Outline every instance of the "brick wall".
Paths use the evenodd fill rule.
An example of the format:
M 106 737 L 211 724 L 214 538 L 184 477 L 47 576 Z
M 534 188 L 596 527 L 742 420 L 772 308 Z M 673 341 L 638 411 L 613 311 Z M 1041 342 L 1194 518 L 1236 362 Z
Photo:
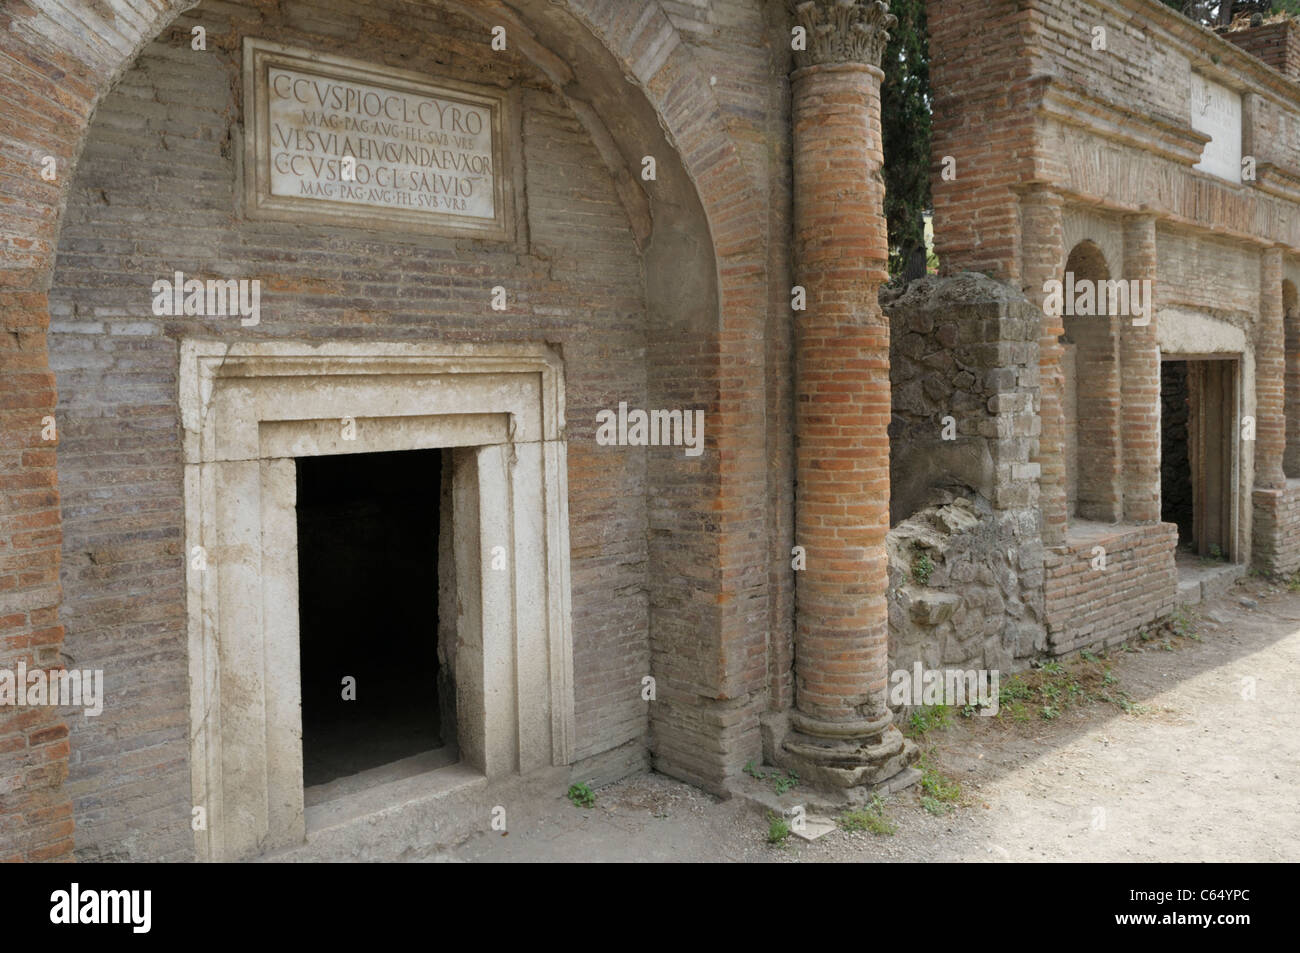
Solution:
M 1019 193 L 1035 181 L 1051 183 L 1109 208 L 1167 213 L 1182 226 L 1229 232 L 1236 241 L 1247 235 L 1300 247 L 1300 222 L 1291 210 L 1296 194 L 1288 176 L 1300 171 L 1300 90 L 1225 43 L 1213 41 L 1216 69 L 1205 68 L 1210 77 L 1255 91 L 1243 104 L 1243 152 L 1256 157 L 1261 168 L 1259 189 L 1245 190 L 1189 173 L 1201 150 L 1190 128 L 1190 76 L 1207 43 L 1204 32 L 1154 0 L 990 0 L 928 0 L 935 110 L 932 158 L 936 249 L 944 271 L 988 271 L 999 277 L 1019 278 L 1022 253 L 1015 213 Z M 1106 50 L 1091 48 L 1095 27 L 1106 29 Z M 941 178 L 944 156 L 954 157 L 956 178 Z
M 47 358 L 48 311 L 46 294 L 61 198 L 103 78 L 142 43 L 149 16 L 165 16 L 167 3 L 153 3 L 147 14 L 137 5 L 118 0 L 71 12 L 62 4 L 6 4 L 0 11 L 0 56 L 5 62 L 6 92 L 0 128 L 0 353 L 0 601 L 0 667 L 13 669 L 20 661 L 56 669 L 62 662 L 63 631 L 58 618 L 61 537 L 58 484 L 52 450 L 58 443 L 41 438 L 42 420 L 55 412 L 55 389 Z M 72 803 L 60 784 L 66 775 L 69 746 L 65 719 L 53 708 L 0 709 L 0 860 L 70 860 L 73 846 Z M 55 160 L 53 182 L 40 176 L 48 156 Z
M 1019 276 L 1018 212 L 1010 189 L 1032 174 L 1032 155 L 1022 147 L 1033 138 L 1033 117 L 1025 108 L 1024 83 L 1032 73 L 1033 63 L 1023 55 L 1027 12 L 1014 0 L 927 0 L 934 116 L 931 156 L 936 251 L 945 274 L 960 271 L 990 272 L 994 277 L 1010 278 Z M 940 173 L 946 156 L 955 159 L 955 178 L 943 179 Z
M 44 302 L 37 294 L 0 291 L 0 450 L 0 602 L 0 668 L 13 670 L 21 663 L 30 668 L 60 668 L 63 636 L 57 613 L 60 532 L 54 442 L 42 439 L 43 418 L 54 413 L 54 378 L 47 368 Z M 57 709 L 37 706 L 23 710 L 0 707 L 0 861 L 66 859 L 72 850 L 72 804 L 60 786 L 66 774 L 69 749 L 68 728 Z
M 726 126 L 747 169 L 767 203 L 767 223 L 762 234 L 766 245 L 770 316 L 765 331 L 767 376 L 765 458 L 768 539 L 766 701 L 770 709 L 789 707 L 792 697 L 793 574 L 789 563 L 793 542 L 793 443 L 789 417 L 792 399 L 792 325 L 789 316 L 791 278 L 788 240 L 791 212 L 788 56 L 789 27 L 782 5 L 744 0 L 665 0 L 663 7 L 712 83 Z
M 1293 79 L 1300 80 L 1300 21 L 1288 18 L 1254 27 L 1246 27 L 1235 29 L 1221 29 L 1216 31 L 1225 39 L 1261 60 L 1271 67 Z
M 1252 496 L 1255 531 L 1252 553 L 1253 563 L 1266 572 L 1288 575 L 1300 568 L 1300 481 L 1289 479 L 1286 487 L 1277 489 L 1256 489 Z
M 1084 648 L 1108 646 L 1119 643 L 1174 610 L 1177 585 L 1174 552 L 1178 537 L 1174 524 L 1160 523 L 1137 527 L 1090 524 L 1072 526 L 1068 545 L 1045 556 L 1045 611 L 1049 652 L 1060 656 Z M 1106 569 L 1093 568 L 1094 546 L 1105 549 Z

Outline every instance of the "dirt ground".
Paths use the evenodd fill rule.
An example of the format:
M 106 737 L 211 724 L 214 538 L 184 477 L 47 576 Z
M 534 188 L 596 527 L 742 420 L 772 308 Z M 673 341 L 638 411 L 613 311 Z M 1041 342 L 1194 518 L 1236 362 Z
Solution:
M 836 830 L 810 843 L 789 836 L 779 847 L 768 844 L 769 820 L 762 809 L 739 797 L 724 801 L 658 774 L 641 775 L 597 790 L 595 808 L 579 808 L 562 798 L 526 829 L 480 834 L 436 859 L 447 861 L 735 861 L 743 862 L 936 861 L 1300 861 L 1300 591 L 1247 578 L 1219 597 L 1185 612 L 1177 625 L 1092 660 L 1074 660 L 1059 671 L 1034 671 L 1013 685 L 999 717 L 965 717 L 959 710 L 929 715 L 931 725 L 907 723 L 926 755 L 927 783 L 890 796 L 879 813 L 895 828 L 892 834 Z

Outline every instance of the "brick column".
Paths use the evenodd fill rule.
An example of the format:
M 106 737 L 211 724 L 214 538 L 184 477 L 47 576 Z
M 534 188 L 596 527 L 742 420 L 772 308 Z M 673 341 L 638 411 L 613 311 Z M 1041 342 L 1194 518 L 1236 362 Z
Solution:
M 1051 279 L 1062 279 L 1065 260 L 1061 196 L 1047 189 L 1035 187 L 1020 196 L 1023 290 L 1028 300 L 1035 305 L 1042 321 L 1039 346 L 1041 427 L 1037 454 L 1034 458 L 1040 465 L 1040 501 L 1043 543 L 1049 547 L 1061 546 L 1065 541 L 1068 516 L 1065 469 L 1065 428 L 1063 412 L 1064 382 L 1062 366 L 1063 348 L 1059 340 L 1064 332 L 1062 316 L 1047 314 L 1043 308 L 1045 298 L 1044 283 Z
M 1289 299 L 1284 296 L 1283 304 L 1284 308 L 1285 376 L 1285 387 L 1284 412 L 1286 420 L 1286 445 L 1284 457 L 1284 471 L 1288 477 L 1300 477 L 1300 314 L 1296 310 L 1300 305 L 1293 299 Z
M 1124 223 L 1124 267 L 1120 279 L 1150 283 L 1151 296 L 1146 302 L 1149 324 L 1134 326 L 1134 315 L 1120 316 L 1122 469 L 1123 516 L 1126 521 L 1138 523 L 1159 522 L 1161 513 L 1160 355 L 1157 340 L 1154 300 L 1157 268 L 1155 217 L 1145 214 L 1128 217 Z
M 1264 250 L 1261 259 L 1261 287 L 1260 310 L 1256 332 L 1255 370 L 1256 374 L 1255 488 L 1283 489 L 1286 484 L 1283 467 L 1286 438 L 1286 423 L 1284 415 L 1285 387 L 1285 341 L 1283 323 L 1283 251 L 1280 246 Z
M 807 30 L 807 51 L 796 51 L 792 85 L 795 274 L 807 293 L 807 309 L 796 315 L 797 408 L 795 542 L 807 550 L 807 569 L 797 574 L 795 653 L 796 704 L 787 734 L 773 758 L 819 786 L 845 788 L 884 782 L 915 760 L 916 750 L 893 725 L 886 697 L 888 673 L 887 562 L 885 540 L 889 527 L 889 326 L 877 303 L 877 289 L 887 277 L 880 127 L 880 57 L 894 19 L 883 1 L 807 0 L 791 4 L 797 23 Z

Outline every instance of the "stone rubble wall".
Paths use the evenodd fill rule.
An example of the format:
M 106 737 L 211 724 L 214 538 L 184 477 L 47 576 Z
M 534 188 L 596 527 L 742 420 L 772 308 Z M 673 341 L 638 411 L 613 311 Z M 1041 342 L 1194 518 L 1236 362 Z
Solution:
M 891 672 L 922 662 L 926 669 L 943 668 L 1014 670 L 1046 646 L 1043 619 L 1043 551 L 1037 510 L 1038 466 L 1029 462 L 1037 444 L 1038 314 L 1017 290 L 982 275 L 966 273 L 950 277 L 917 279 L 905 288 L 884 288 L 880 301 L 891 322 L 891 505 L 889 614 Z M 944 439 L 944 417 L 952 417 L 953 439 Z M 932 567 L 927 577 L 922 559 Z

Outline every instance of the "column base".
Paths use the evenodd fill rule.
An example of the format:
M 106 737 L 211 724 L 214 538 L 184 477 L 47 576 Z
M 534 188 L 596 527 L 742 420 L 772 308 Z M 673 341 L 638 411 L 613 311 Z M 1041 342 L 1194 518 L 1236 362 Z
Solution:
M 920 774 L 908 770 L 919 758 L 919 748 L 886 719 L 868 726 L 869 733 L 847 738 L 843 732 L 835 732 L 841 737 L 826 737 L 806 733 L 797 728 L 803 719 L 796 713 L 766 713 L 761 720 L 764 756 L 768 763 L 796 773 L 801 781 L 823 790 L 866 794 L 886 787 L 893 790 L 913 784 Z M 889 784 L 897 778 L 902 784 Z M 847 800 L 857 799 L 850 793 Z

